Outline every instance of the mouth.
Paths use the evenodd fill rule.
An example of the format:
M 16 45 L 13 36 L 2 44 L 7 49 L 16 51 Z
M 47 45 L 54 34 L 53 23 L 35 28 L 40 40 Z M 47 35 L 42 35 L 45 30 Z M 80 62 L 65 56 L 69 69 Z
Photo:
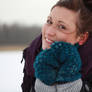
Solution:
M 50 40 L 47 38 L 46 37 L 46 42 L 49 44 L 51 44 L 55 41 Z

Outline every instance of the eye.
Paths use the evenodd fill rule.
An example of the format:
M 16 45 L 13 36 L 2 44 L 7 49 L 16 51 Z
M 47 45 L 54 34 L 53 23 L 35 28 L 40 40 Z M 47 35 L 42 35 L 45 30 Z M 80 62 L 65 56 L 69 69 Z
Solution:
M 48 19 L 47 22 L 47 24 L 52 24 L 52 21 Z
M 59 25 L 58 28 L 61 29 L 65 30 L 67 28 L 63 25 Z

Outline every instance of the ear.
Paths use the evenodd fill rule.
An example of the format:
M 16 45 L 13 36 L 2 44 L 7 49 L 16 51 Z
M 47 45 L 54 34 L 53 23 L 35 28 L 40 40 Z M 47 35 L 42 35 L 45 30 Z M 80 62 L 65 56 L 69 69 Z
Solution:
M 82 45 L 87 41 L 88 37 L 88 32 L 86 32 L 80 36 L 79 46 L 80 45 Z

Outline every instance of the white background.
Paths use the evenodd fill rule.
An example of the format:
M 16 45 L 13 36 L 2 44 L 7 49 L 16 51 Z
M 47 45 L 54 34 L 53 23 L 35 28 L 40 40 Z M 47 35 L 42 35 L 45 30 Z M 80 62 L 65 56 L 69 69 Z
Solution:
M 44 21 L 48 15 L 52 6 L 57 2 L 55 1 L 59 1 L 57 0 L 0 0 L 0 22 L 2 23 L 6 23 L 10 24 L 16 22 L 23 23 L 24 25 L 24 23 L 29 25 L 32 24 L 43 24 L 44 22 Z
M 2 51 L 4 52 L 0 52 L 0 92 L 22 92 L 21 89 L 21 85 L 23 77 L 23 69 L 24 63 L 22 64 L 20 63 L 22 58 L 22 51 L 10 51 L 6 52 L 8 51 Z

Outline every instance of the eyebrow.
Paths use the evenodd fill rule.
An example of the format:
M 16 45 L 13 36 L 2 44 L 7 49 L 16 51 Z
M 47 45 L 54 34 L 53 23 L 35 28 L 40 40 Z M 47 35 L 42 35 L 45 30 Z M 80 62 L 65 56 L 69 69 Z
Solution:
M 59 22 L 58 20 L 58 23 L 62 23 L 68 26 L 70 26 L 64 22 L 60 20 Z M 46 17 L 49 18 L 52 20 L 52 17 L 50 16 Z
M 69 25 L 62 21 L 58 21 L 58 23 L 62 23 L 68 26 L 69 26 Z

